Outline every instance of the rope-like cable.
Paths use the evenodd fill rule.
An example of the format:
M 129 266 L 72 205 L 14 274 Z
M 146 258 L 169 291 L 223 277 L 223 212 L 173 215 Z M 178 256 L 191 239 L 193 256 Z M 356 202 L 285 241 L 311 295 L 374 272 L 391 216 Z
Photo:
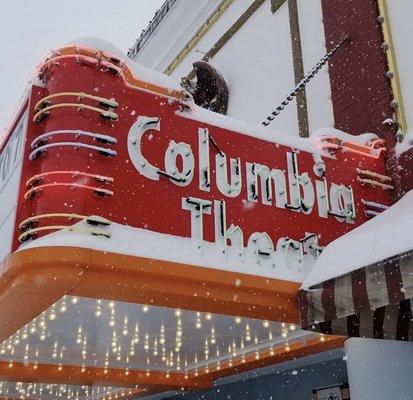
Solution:
M 52 143 L 37 147 L 30 153 L 29 158 L 31 161 L 36 160 L 41 153 L 50 148 L 58 147 L 63 146 L 69 146 L 85 148 L 96 151 L 105 155 L 112 157 L 116 156 L 117 152 L 113 150 L 97 146 L 85 144 L 80 142 L 59 142 L 55 143 Z
M 31 148 L 36 148 L 38 143 L 45 139 L 46 139 L 52 136 L 63 134 L 72 134 L 78 137 L 82 136 L 91 137 L 99 141 L 109 144 L 117 144 L 117 139 L 111 136 L 80 130 L 67 130 L 58 130 L 47 132 L 43 134 L 38 136 L 37 138 L 33 140 L 31 144 Z
M 348 38 L 348 36 L 344 36 L 329 52 L 327 52 L 324 56 L 313 68 L 296 86 L 293 90 L 286 98 L 261 124 L 267 127 L 286 107 L 310 81 L 321 69 L 330 59 L 341 47 Z
M 369 146 L 361 145 L 357 143 L 351 142 L 345 142 L 335 138 L 335 142 L 330 141 L 322 142 L 321 146 L 323 150 L 337 150 L 341 149 L 341 150 L 363 155 L 376 159 L 378 159 L 383 151 L 386 151 L 386 147 L 377 148 Z
M 37 111 L 41 110 L 43 105 L 52 99 L 60 97 L 77 97 L 78 101 L 84 99 L 84 98 L 97 101 L 109 107 L 116 108 L 120 105 L 113 99 L 109 99 L 97 96 L 92 95 L 82 92 L 60 92 L 58 93 L 52 94 L 41 99 L 35 106 L 35 110 Z
M 35 234 L 39 232 L 46 231 L 58 231 L 63 230 L 71 232 L 87 233 L 98 236 L 103 236 L 107 238 L 111 237 L 110 233 L 102 230 L 96 229 L 89 229 L 81 227 L 75 226 L 71 226 L 58 225 L 54 226 L 47 226 L 35 228 L 29 230 L 21 234 L 18 239 L 20 243 L 25 241 Z
M 95 107 L 81 103 L 59 103 L 61 104 L 56 104 L 48 106 L 44 108 L 37 112 L 33 118 L 33 122 L 40 122 L 43 115 L 54 109 L 58 108 L 69 107 L 76 108 L 79 110 L 87 109 L 92 111 L 97 112 L 102 116 L 100 117 L 107 118 L 113 120 L 118 120 L 118 114 L 114 113 L 114 112 Z
M 371 178 L 375 178 L 380 180 L 384 182 L 391 182 L 392 180 L 392 178 L 388 176 L 366 170 L 362 170 L 358 168 L 356 168 L 356 172 L 360 175 L 363 175 Z
M 85 220 L 90 223 L 98 225 L 109 226 L 112 222 L 100 216 L 86 216 L 78 214 L 62 213 L 51 213 L 49 214 L 42 214 L 33 216 L 26 219 L 19 224 L 19 229 L 23 229 L 29 224 L 33 222 L 37 222 L 38 220 L 50 218 L 59 218 L 76 219 Z
M 357 177 L 357 180 L 363 185 L 367 184 L 372 186 L 375 187 L 377 186 L 383 189 L 384 190 L 392 190 L 395 188 L 391 185 L 385 184 L 380 182 L 369 179 L 368 179 Z
M 40 181 L 41 184 L 42 178 L 43 178 L 50 175 L 60 175 L 58 174 L 67 175 L 71 175 L 75 177 L 78 176 L 89 177 L 94 179 L 99 182 L 107 183 L 111 183 L 115 180 L 111 177 L 104 176 L 102 175 L 92 174 L 76 171 L 49 171 L 51 172 L 47 172 L 40 174 L 36 175 L 27 180 L 26 185 L 26 187 L 31 188 L 36 182 Z
M 58 186 L 69 187 L 73 189 L 79 188 L 93 191 L 97 194 L 98 194 L 106 196 L 112 196 L 113 192 L 109 190 L 101 188 L 84 185 L 76 183 L 49 183 L 51 184 L 47 184 L 36 186 L 32 188 L 25 193 L 24 198 L 27 200 L 31 199 L 37 192 L 51 187 Z

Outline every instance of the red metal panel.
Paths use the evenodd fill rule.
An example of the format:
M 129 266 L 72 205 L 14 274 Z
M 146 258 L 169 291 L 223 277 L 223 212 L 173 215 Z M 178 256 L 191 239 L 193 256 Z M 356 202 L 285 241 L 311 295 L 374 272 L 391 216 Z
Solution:
M 119 120 L 115 122 L 102 119 L 96 112 L 66 108 L 52 110 L 50 116 L 39 124 L 30 122 L 24 162 L 17 223 L 34 214 L 66 212 L 88 215 L 98 214 L 118 223 L 184 237 L 190 237 L 190 212 L 181 209 L 182 198 L 190 196 L 210 200 L 225 200 L 227 204 L 227 223 L 240 225 L 244 232 L 245 242 L 253 232 L 268 232 L 275 243 L 279 238 L 287 236 L 298 240 L 308 232 L 320 234 L 320 243 L 324 245 L 365 221 L 361 199 L 389 203 L 388 195 L 382 190 L 360 185 L 357 181 L 356 167 L 384 174 L 385 170 L 382 159 L 376 159 L 349 152 L 337 152 L 337 160 L 326 158 L 326 178 L 329 183 L 353 185 L 358 216 L 354 224 L 339 222 L 335 217 L 319 218 L 317 204 L 310 215 L 262 204 L 261 202 L 246 204 L 247 193 L 246 189 L 245 162 L 254 162 L 287 171 L 286 153 L 293 149 L 246 135 L 178 116 L 179 102 L 153 93 L 126 86 L 122 76 L 104 72 L 93 66 L 82 66 L 73 58 L 68 58 L 51 67 L 51 75 L 45 89 L 34 87 L 31 101 L 31 119 L 33 115 L 33 105 L 45 95 L 68 91 L 80 91 L 108 98 L 114 97 L 119 103 Z M 178 187 L 163 176 L 157 182 L 141 176 L 131 163 L 127 148 L 127 137 L 130 128 L 138 116 L 156 116 L 161 118 L 161 131 L 145 135 L 142 144 L 143 154 L 151 163 L 164 169 L 164 155 L 170 141 L 185 142 L 191 146 L 195 159 L 194 178 L 188 186 Z M 243 188 L 239 197 L 229 198 L 219 192 L 215 182 L 215 151 L 212 145 L 210 158 L 212 179 L 210 192 L 200 191 L 198 180 L 198 131 L 200 127 L 207 128 L 221 148 L 229 157 L 241 157 Z M 30 144 L 38 135 L 56 129 L 83 129 L 117 137 L 118 145 L 110 146 L 118 152 L 116 157 L 110 158 L 82 148 L 58 147 L 50 149 L 37 160 L 31 161 L 27 158 L 31 151 Z M 57 186 L 46 189 L 39 195 L 30 200 L 25 199 L 26 181 L 36 174 L 58 170 L 72 170 L 114 177 L 114 183 L 109 185 L 100 183 L 95 185 L 113 190 L 113 197 L 101 198 L 86 190 Z M 300 172 L 308 172 L 313 184 L 317 178 L 313 171 L 314 162 L 312 154 L 300 150 L 298 158 Z M 205 215 L 205 239 L 214 242 L 214 216 Z M 80 178 L 56 177 L 50 178 L 49 183 L 60 182 L 73 182 L 82 183 Z M 73 140 L 73 136 L 52 137 L 48 143 L 66 140 Z M 81 142 L 96 145 L 90 138 L 82 138 Z M 14 249 L 18 247 L 17 237 L 19 233 L 17 229 Z M 54 220 L 53 224 L 60 224 L 60 220 Z

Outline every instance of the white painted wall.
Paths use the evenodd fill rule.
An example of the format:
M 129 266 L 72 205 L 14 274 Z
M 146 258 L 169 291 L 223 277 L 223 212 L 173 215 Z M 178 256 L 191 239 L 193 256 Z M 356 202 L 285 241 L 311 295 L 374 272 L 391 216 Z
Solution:
M 19 189 L 23 156 L 23 152 L 26 133 L 27 119 L 27 112 L 21 119 L 15 129 L 8 143 L 0 155 L 0 264 L 9 253 L 10 255 L 15 220 L 18 194 Z
M 351 338 L 345 342 L 345 347 L 347 358 L 347 365 L 350 388 L 351 400 L 413 400 L 413 343 L 383 340 L 365 339 Z
M 145 65 L 159 71 L 164 71 L 169 64 L 185 45 L 191 37 L 195 34 L 199 27 L 209 16 L 213 12 L 220 2 L 220 0 L 179 0 L 168 13 L 164 18 L 149 41 L 142 47 L 136 60 Z
M 261 123 L 266 117 L 284 98 L 294 86 L 294 76 L 291 43 L 289 37 L 290 30 L 289 26 L 288 9 L 286 4 L 275 14 L 270 13 L 269 2 L 261 7 L 215 57 L 210 61 L 227 79 L 230 91 L 228 115 L 257 124 Z M 271 125 L 274 129 L 297 135 L 298 131 L 296 104 L 295 99 L 274 121 Z
M 172 75 L 179 79 L 183 76 L 186 76 L 192 69 L 193 62 L 200 60 L 204 55 L 233 24 L 251 4 L 251 0 L 234 0 L 232 4 L 227 8 L 225 12 L 212 26 L 187 56 L 182 61 L 173 72 Z M 191 37 L 186 37 L 186 43 L 190 38 Z M 189 0 L 180 0 L 183 1 L 191 1 Z M 188 15 L 188 19 L 192 17 Z
M 230 93 L 228 115 L 250 122 L 259 124 L 285 97 L 294 87 L 294 77 L 288 8 L 286 3 L 274 15 L 270 10 L 270 1 L 266 1 L 260 8 L 210 62 L 224 75 L 229 85 Z M 157 70 L 164 70 L 215 8 L 219 2 L 215 0 L 202 0 L 194 7 L 192 0 L 180 0 L 170 16 L 165 18 L 158 30 L 138 55 L 135 60 Z M 304 70 L 309 71 L 326 52 L 322 17 L 321 0 L 298 0 L 303 52 Z M 171 74 L 178 80 L 191 71 L 193 62 L 202 58 L 204 53 L 208 51 L 251 4 L 252 0 L 235 0 Z M 327 66 L 307 85 L 307 96 L 310 132 L 323 127 L 329 127 L 334 125 L 331 98 L 330 84 Z M 298 136 L 298 129 L 296 103 L 295 99 L 272 123 L 271 128 Z
M 387 0 L 389 12 L 390 22 L 397 61 L 402 92 L 403 100 L 407 117 L 407 123 L 409 131 L 413 132 L 413 81 L 412 77 L 413 65 L 413 53 L 412 49 L 413 27 L 412 21 L 413 9 L 413 2 L 405 0 Z
M 321 0 L 298 0 L 298 7 L 301 33 L 302 49 L 305 73 L 311 70 L 316 64 L 326 53 L 324 28 L 322 11 Z M 331 98 L 331 91 L 328 65 L 326 65 L 306 87 L 308 112 L 309 116 L 309 129 L 311 133 L 320 128 L 327 127 L 334 127 L 333 108 Z

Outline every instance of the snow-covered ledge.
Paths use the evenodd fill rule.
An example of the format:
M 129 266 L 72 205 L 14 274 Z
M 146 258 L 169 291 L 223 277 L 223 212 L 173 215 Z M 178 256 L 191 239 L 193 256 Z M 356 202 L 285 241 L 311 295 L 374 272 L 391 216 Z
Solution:
M 412 318 L 413 304 L 413 238 L 411 234 L 413 227 L 413 191 L 410 191 L 397 203 L 370 221 L 330 243 L 326 248 L 305 280 L 299 292 L 300 311 L 302 327 L 306 329 L 349 336 L 405 340 L 413 340 L 413 322 Z

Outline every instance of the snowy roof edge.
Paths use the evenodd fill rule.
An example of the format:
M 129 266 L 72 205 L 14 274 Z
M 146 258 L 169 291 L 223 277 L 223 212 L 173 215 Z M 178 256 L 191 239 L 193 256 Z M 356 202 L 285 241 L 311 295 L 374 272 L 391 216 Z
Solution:
M 407 193 L 397 202 L 377 216 L 328 244 L 310 272 L 306 277 L 301 287 L 302 290 L 310 290 L 326 281 L 347 275 L 358 269 L 379 263 L 387 259 L 413 250 L 413 240 L 409 234 L 413 223 L 413 213 L 410 206 L 413 198 L 413 189 Z M 396 234 L 398 240 L 393 240 Z M 363 242 L 363 246 L 356 245 Z
M 127 55 L 130 58 L 135 58 L 136 56 L 150 38 L 160 24 L 176 3 L 177 3 L 181 0 L 166 0 L 161 7 L 155 14 L 154 18 L 150 22 L 147 27 L 143 30 L 141 34 L 132 47 L 128 50 Z

